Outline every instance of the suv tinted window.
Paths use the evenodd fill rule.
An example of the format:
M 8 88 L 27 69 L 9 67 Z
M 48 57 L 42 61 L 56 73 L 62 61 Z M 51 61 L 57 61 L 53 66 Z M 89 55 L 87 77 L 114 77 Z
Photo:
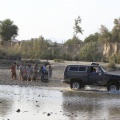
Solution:
M 78 71 L 78 67 L 76 66 L 71 66 L 69 69 L 69 71 Z
M 79 69 L 79 71 L 86 71 L 86 67 L 84 66 L 80 66 Z
M 80 72 L 85 71 L 86 71 L 86 67 L 84 66 L 70 66 L 68 70 L 69 71 L 82 71 Z

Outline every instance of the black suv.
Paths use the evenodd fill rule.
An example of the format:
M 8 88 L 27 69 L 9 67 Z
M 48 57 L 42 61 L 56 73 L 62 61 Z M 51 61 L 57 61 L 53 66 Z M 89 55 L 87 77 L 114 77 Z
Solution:
M 113 75 L 106 72 L 103 68 L 104 67 L 99 66 L 99 64 L 93 63 L 90 65 L 68 65 L 65 70 L 64 73 L 64 82 L 68 84 L 70 84 L 71 89 L 78 89 L 76 90 L 83 88 L 84 88 L 85 85 L 94 85 L 107 87 L 107 90 L 110 91 L 118 91 L 120 86 L 120 76 L 118 75 Z

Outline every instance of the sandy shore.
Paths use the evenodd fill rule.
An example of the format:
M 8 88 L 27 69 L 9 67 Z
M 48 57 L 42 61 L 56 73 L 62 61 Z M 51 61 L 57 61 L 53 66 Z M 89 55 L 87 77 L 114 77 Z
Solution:
M 33 82 L 29 81 L 28 82 L 26 81 L 20 81 L 19 78 L 19 70 L 17 70 L 17 80 L 12 80 L 11 78 L 11 74 L 10 69 L 0 69 L 0 85 L 17 85 L 30 86 L 34 86 L 49 87 L 69 87 L 69 85 L 62 82 L 63 78 L 64 71 L 66 66 L 70 64 L 91 64 L 91 62 L 82 62 L 70 61 L 66 61 L 63 63 L 54 63 L 54 61 L 50 61 L 51 65 L 53 69 L 52 79 L 50 80 L 48 81 L 50 82 L 42 82 L 39 80 L 38 82 L 32 81 Z M 112 71 L 111 73 L 115 74 L 119 74 L 120 72 L 120 71 Z M 99 63 L 105 66 L 107 64 L 103 63 Z

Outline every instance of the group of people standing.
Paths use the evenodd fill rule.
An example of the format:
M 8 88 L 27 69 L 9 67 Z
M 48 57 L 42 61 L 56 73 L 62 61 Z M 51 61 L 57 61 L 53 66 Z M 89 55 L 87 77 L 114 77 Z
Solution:
M 45 72 L 49 72 L 48 73 L 49 80 L 52 76 L 52 68 L 50 64 L 48 69 L 47 71 L 46 64 L 41 66 L 38 66 L 38 65 L 36 62 L 34 66 L 30 65 L 32 64 L 24 65 L 22 62 L 21 64 L 18 68 L 15 61 L 11 67 L 11 76 L 12 80 L 16 80 L 17 78 L 17 69 L 19 69 L 19 77 L 21 81 L 24 80 L 31 81 L 35 80 L 33 81 L 38 81 L 40 79 L 42 81 L 43 81 L 43 77 Z

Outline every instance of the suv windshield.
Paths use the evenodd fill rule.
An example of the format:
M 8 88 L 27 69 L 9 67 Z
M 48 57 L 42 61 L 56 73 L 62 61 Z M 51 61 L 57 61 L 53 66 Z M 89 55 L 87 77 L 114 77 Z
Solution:
M 101 68 L 104 73 L 107 73 L 102 66 Z

